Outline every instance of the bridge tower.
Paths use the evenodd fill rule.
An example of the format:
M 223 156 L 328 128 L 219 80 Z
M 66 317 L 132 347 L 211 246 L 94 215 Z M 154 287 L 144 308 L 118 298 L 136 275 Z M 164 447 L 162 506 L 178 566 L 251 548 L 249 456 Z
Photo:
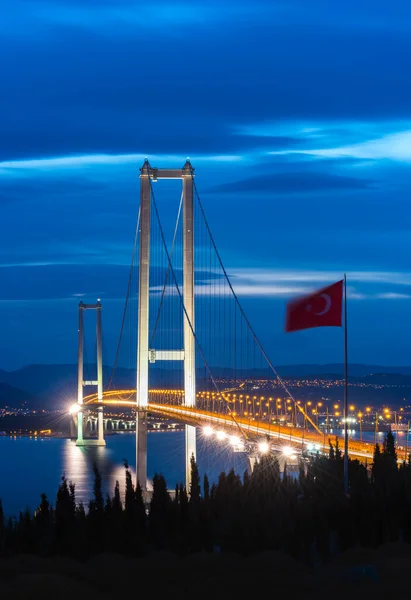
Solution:
M 147 159 L 140 170 L 140 241 L 139 264 L 138 321 L 137 352 L 136 437 L 136 471 L 137 479 L 143 490 L 147 490 L 147 423 L 149 362 L 153 363 L 159 360 L 184 360 L 184 404 L 193 408 L 196 404 L 194 317 L 194 210 L 193 203 L 194 181 L 194 169 L 188 159 L 182 169 L 162 169 L 152 168 Z M 150 252 L 151 194 L 151 182 L 161 179 L 181 179 L 183 188 L 183 297 L 184 349 L 157 350 L 149 348 L 149 286 Z M 190 460 L 192 455 L 196 456 L 196 427 L 186 425 L 185 434 L 186 487 L 189 491 L 190 477 Z
M 103 375 L 102 352 L 102 306 L 100 300 L 95 304 L 85 304 L 80 300 L 79 307 L 78 346 L 78 396 L 77 401 L 79 409 L 77 413 L 77 446 L 105 446 L 103 416 Z M 96 310 L 96 331 L 97 353 L 97 379 L 84 381 L 84 311 L 89 309 Z M 83 396 L 84 386 L 97 386 L 98 405 L 97 433 L 97 439 L 85 438 L 84 433 L 83 404 Z

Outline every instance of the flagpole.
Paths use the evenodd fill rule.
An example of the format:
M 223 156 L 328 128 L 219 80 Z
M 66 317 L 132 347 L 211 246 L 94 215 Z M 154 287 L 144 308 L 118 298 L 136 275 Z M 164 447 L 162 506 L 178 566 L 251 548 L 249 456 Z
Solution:
M 345 426 L 344 435 L 344 490 L 345 494 L 348 494 L 349 481 L 348 476 L 348 346 L 347 323 L 347 302 L 346 279 L 346 274 L 344 274 L 344 282 L 343 286 L 344 292 L 343 296 L 344 298 L 344 422 Z

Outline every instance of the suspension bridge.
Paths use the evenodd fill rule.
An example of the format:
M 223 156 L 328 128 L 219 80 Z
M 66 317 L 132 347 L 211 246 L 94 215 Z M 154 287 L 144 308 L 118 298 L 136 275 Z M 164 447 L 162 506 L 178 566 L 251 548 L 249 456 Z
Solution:
M 215 435 L 217 439 L 228 439 L 236 450 L 246 452 L 252 465 L 261 453 L 281 449 L 287 454 L 311 451 L 328 451 L 330 436 L 322 431 L 291 393 L 271 362 L 246 315 L 225 268 L 213 236 L 195 181 L 194 169 L 188 159 L 182 169 L 154 169 L 146 159 L 140 170 L 140 202 L 121 326 L 112 373 L 104 391 L 103 384 L 102 307 L 100 300 L 93 304 L 79 303 L 78 352 L 78 401 L 71 409 L 77 430 L 77 446 L 104 445 L 104 407 L 123 406 L 134 410 L 136 439 L 136 477 L 143 489 L 147 488 L 147 412 L 156 413 L 185 423 L 186 486 L 190 485 L 190 459 L 196 452 L 197 427 L 201 426 L 204 435 Z M 87 379 L 84 370 L 84 314 L 88 311 L 96 311 L 96 377 Z M 159 180 L 181 180 L 180 203 L 175 208 L 175 224 L 172 230 L 169 223 L 173 208 L 168 200 L 162 207 L 154 188 Z M 125 346 L 136 369 L 135 385 L 128 389 L 119 389 L 116 383 Z M 372 459 L 374 445 L 350 440 L 349 454 L 364 461 Z M 269 395 L 270 385 L 273 381 L 280 385 L 288 403 L 287 410 L 281 419 L 278 412 L 278 400 Z M 90 410 L 97 412 L 95 435 L 86 435 L 85 417 Z M 84 395 L 85 387 L 95 389 L 94 393 Z M 255 389 L 268 389 L 265 395 L 257 394 Z M 160 218 L 162 210 L 167 218 Z

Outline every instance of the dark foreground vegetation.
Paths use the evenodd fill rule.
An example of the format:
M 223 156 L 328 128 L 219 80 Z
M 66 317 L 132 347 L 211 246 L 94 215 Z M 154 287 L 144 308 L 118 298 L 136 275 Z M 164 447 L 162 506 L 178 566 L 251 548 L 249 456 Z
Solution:
M 357 598 L 363 593 L 383 598 L 391 588 L 406 593 L 411 565 L 411 460 L 398 466 L 393 435 L 389 433 L 382 448 L 377 445 L 371 471 L 356 461 L 350 461 L 350 493 L 348 497 L 343 493 L 343 462 L 340 450 L 330 445 L 329 457 L 315 457 L 307 464 L 301 464 L 299 478 L 281 474 L 277 460 L 271 456 L 263 457 L 250 477 L 246 472 L 242 479 L 233 472 L 221 473 L 217 484 L 210 487 L 205 475 L 202 487 L 196 463 L 192 460 L 192 484 L 188 494 L 183 485 L 177 486 L 174 499 L 170 498 L 164 478 L 160 474 L 154 477 L 152 499 L 147 510 L 139 486 L 134 488 L 127 465 L 124 505 L 117 483 L 112 497 L 103 498 L 101 476 L 95 468 L 94 496 L 87 509 L 76 502 L 74 485 L 63 477 L 53 509 L 44 495 L 35 514 L 21 513 L 18 519 L 5 519 L 0 511 L 0 592 L 11 593 L 15 598 L 58 597 L 107 597 L 132 589 L 181 597 L 189 593 L 197 598 L 245 597 L 268 590 L 270 595 L 303 593 L 305 598 L 318 598 L 332 594 L 335 599 L 354 586 Z

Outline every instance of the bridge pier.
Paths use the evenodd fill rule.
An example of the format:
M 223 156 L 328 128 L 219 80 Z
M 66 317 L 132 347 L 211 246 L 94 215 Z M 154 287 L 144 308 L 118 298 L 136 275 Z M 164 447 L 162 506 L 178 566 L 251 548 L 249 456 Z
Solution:
M 137 410 L 136 417 L 136 455 L 137 460 L 136 465 L 136 482 L 139 482 L 143 492 L 147 491 L 147 410 Z
M 196 460 L 196 427 L 191 425 L 185 425 L 185 456 L 186 478 L 186 489 L 188 494 L 190 492 L 191 478 L 191 458 L 193 455 Z

